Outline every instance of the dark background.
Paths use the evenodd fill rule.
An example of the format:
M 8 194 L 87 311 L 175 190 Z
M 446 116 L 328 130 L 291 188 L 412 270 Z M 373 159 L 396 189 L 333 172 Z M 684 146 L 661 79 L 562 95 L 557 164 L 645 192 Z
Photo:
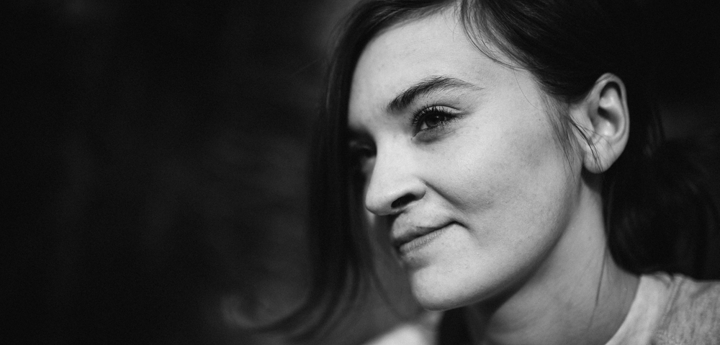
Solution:
M 268 320 L 290 309 L 303 292 L 307 271 L 301 235 L 304 227 L 305 175 L 309 136 L 318 99 L 332 25 L 353 0 L 227 1 L 14 0 L 2 3 L 2 95 L 3 190 L 2 261 L 2 342 L 62 344 L 284 344 L 283 336 L 256 335 L 246 329 L 252 320 Z M 701 136 L 720 127 L 720 39 L 716 8 L 709 2 L 642 1 L 653 18 L 652 39 L 644 44 L 653 51 L 657 89 L 668 134 L 674 138 Z M 356 344 L 399 320 L 375 296 L 351 312 L 352 321 L 340 326 L 330 344 Z

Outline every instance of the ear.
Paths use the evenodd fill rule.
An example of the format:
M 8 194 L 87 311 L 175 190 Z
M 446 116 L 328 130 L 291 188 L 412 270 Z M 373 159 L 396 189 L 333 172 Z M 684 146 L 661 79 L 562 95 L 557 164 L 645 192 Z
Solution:
M 583 155 L 583 166 L 590 172 L 598 174 L 607 170 L 617 159 L 623 151 L 627 143 L 629 134 L 629 115 L 626 97 L 626 90 L 624 84 L 620 78 L 612 74 L 605 73 L 595 83 L 593 87 L 585 98 L 571 107 L 571 116 L 583 136 L 579 140 Z

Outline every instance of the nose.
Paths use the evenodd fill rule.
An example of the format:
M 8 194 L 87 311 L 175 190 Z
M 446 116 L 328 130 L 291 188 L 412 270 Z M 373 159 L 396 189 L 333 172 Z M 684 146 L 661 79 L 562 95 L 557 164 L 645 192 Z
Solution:
M 401 212 L 414 202 L 423 198 L 425 194 L 425 186 L 422 180 L 418 177 L 411 160 L 408 155 L 397 154 L 395 155 L 387 154 L 382 156 L 379 150 L 375 162 L 366 191 L 365 198 L 365 205 L 368 210 L 374 214 L 380 216 L 384 216 L 397 214 Z

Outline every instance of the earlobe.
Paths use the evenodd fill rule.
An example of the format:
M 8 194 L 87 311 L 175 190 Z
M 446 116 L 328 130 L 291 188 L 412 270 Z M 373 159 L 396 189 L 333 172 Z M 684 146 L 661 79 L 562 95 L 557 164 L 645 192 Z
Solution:
M 581 144 L 583 151 L 583 166 L 590 172 L 598 174 L 607 170 L 618 158 L 623 151 L 627 142 L 629 134 L 629 115 L 627 103 L 625 86 L 620 78 L 612 74 L 606 73 L 599 78 L 589 93 L 573 110 L 573 119 L 582 133 Z

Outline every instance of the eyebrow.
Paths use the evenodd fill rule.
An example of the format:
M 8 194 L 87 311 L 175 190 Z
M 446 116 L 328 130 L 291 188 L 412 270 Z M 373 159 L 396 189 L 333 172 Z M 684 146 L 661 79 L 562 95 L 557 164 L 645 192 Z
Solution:
M 429 93 L 444 90 L 458 88 L 465 88 L 480 89 L 478 86 L 456 78 L 441 76 L 432 76 L 417 83 L 404 90 L 387 105 L 388 112 L 400 112 L 406 108 L 418 98 Z

